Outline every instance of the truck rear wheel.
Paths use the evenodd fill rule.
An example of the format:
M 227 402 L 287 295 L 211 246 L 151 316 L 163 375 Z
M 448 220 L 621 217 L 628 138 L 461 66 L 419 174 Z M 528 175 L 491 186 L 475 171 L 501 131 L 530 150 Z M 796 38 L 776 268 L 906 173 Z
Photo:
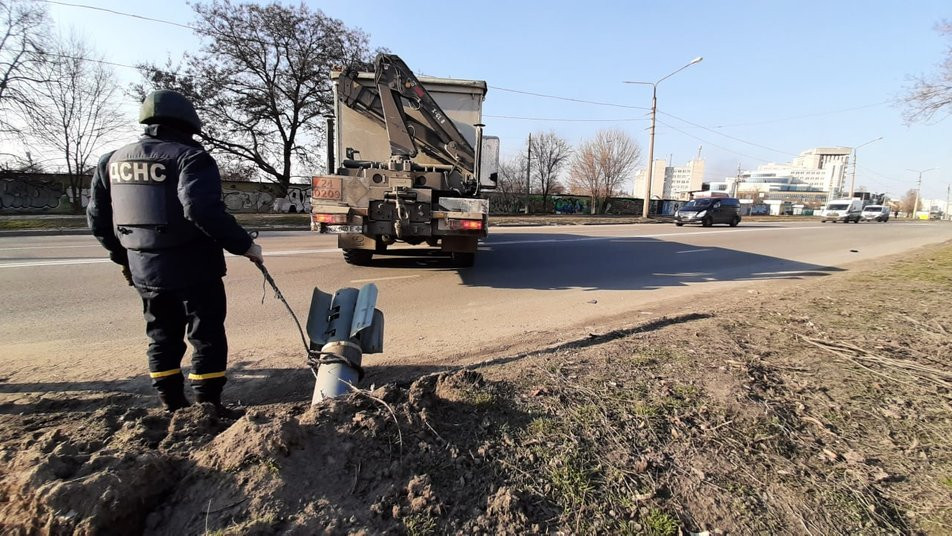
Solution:
M 369 265 L 373 257 L 373 253 L 371 250 L 357 249 L 343 249 L 343 255 L 345 262 L 352 265 L 363 266 Z
M 451 255 L 452 260 L 455 266 L 460 267 L 473 267 L 475 260 L 475 252 L 452 252 Z

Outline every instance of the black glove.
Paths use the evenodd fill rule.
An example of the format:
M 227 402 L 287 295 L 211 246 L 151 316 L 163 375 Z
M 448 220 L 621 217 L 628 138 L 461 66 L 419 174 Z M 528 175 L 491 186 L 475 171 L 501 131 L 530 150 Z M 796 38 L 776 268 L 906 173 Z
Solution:
M 129 286 L 134 286 L 131 272 L 128 265 L 122 265 L 122 275 L 126 280 Z

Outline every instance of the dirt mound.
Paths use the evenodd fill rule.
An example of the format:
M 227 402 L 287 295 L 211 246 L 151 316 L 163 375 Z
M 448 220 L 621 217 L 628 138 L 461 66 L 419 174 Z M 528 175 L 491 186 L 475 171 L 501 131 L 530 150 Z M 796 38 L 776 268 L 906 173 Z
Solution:
M 507 411 L 489 403 L 497 398 L 494 388 L 473 372 L 461 372 L 421 378 L 404 389 L 391 385 L 313 407 L 303 404 L 254 408 L 235 422 L 219 419 L 209 405 L 192 406 L 169 417 L 155 410 L 111 406 L 21 441 L 16 454 L 5 461 L 0 510 L 5 533 L 101 534 L 112 533 L 189 534 L 218 530 L 225 534 L 318 533 L 429 533 L 437 527 L 470 533 L 515 531 L 526 519 L 512 490 L 494 485 L 494 467 L 485 459 L 486 444 L 496 439 Z

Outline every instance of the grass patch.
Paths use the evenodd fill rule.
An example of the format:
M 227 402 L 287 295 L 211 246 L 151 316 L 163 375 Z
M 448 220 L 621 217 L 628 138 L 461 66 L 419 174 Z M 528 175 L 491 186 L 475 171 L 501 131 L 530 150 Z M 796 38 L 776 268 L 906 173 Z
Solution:
M 22 217 L 12 218 L 0 217 L 0 230 L 14 231 L 19 230 L 44 230 L 67 229 L 84 229 L 88 227 L 85 218 L 71 217 L 35 218 Z
M 403 519 L 403 522 L 408 536 L 429 536 L 437 533 L 438 527 L 436 518 L 429 514 L 418 513 L 412 514 Z
M 938 284 L 947 284 L 952 283 L 952 248 L 944 248 L 932 254 L 898 264 L 892 274 L 895 279 L 906 280 Z
M 658 509 L 651 509 L 647 515 L 643 518 L 642 522 L 645 536 L 674 536 L 678 534 L 680 525 L 677 519 L 670 515 Z

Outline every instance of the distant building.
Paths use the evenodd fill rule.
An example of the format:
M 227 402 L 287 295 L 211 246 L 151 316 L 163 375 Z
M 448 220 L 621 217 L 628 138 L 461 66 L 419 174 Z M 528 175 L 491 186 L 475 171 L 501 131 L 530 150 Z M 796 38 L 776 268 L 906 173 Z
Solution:
M 664 160 L 655 160 L 652 176 L 651 198 L 672 199 L 680 199 L 685 200 L 690 199 L 690 192 L 700 190 L 703 182 L 705 163 L 703 159 L 697 158 L 682 166 L 671 166 Z M 633 197 L 644 197 L 644 186 L 647 174 L 647 167 L 635 174 Z
M 844 196 L 849 187 L 846 183 L 847 169 L 852 149 L 845 147 L 822 147 L 805 150 L 791 162 L 784 164 L 770 163 L 759 166 L 756 170 L 743 172 L 735 177 L 728 177 L 722 182 L 711 182 L 711 189 L 723 189 L 742 199 L 752 199 L 759 202 L 770 200 L 797 203 L 813 206 L 821 204 L 829 199 Z

